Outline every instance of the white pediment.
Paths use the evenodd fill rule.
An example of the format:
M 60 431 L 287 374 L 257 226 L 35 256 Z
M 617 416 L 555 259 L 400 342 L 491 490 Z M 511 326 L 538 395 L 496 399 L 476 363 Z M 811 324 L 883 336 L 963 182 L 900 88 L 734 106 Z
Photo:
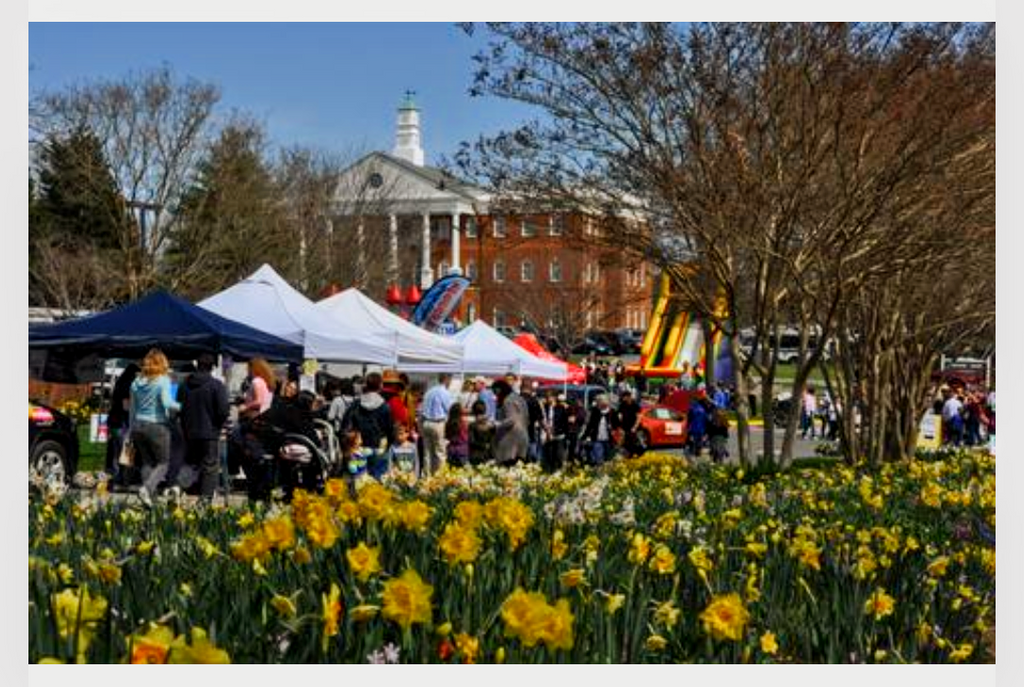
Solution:
M 474 203 L 486 202 L 486 195 L 479 189 L 461 184 L 455 179 L 443 177 L 438 170 L 430 168 L 420 170 L 410 163 L 404 162 L 382 153 L 370 153 L 342 173 L 335 194 L 335 202 L 339 212 L 346 214 L 361 208 L 364 214 L 377 214 L 372 208 L 387 208 L 393 212 L 428 211 L 445 211 L 451 208 L 464 208 L 467 212 Z

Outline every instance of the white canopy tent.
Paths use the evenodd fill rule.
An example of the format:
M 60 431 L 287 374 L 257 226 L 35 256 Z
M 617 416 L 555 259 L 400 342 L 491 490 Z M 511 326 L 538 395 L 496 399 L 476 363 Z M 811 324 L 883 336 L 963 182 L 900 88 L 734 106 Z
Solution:
M 457 363 L 463 359 L 464 348 L 461 342 L 429 332 L 407 321 L 378 304 L 355 288 L 350 288 L 314 304 L 318 311 L 340 325 L 367 336 L 392 342 L 396 356 L 395 366 L 402 371 L 417 365 L 443 365 Z
M 319 310 L 314 303 L 296 290 L 271 267 L 265 263 L 254 273 L 237 284 L 198 303 L 202 308 L 260 330 L 303 345 L 306 357 L 320 360 L 392 365 L 397 361 L 394 339 L 364 331 L 355 323 L 348 324 L 332 319 Z
M 407 366 L 402 368 L 410 372 L 426 373 L 481 374 L 492 376 L 502 375 L 511 372 L 521 376 L 554 380 L 564 380 L 568 374 L 566 364 L 547 361 L 532 355 L 480 319 L 455 334 L 450 338 L 463 344 L 465 348 L 465 356 L 457 362 L 444 364 L 431 364 Z

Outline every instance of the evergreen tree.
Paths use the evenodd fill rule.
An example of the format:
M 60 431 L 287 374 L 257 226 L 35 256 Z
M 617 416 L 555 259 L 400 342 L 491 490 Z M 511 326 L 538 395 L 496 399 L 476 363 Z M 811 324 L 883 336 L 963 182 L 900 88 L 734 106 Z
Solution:
M 245 121 L 236 121 L 225 127 L 200 163 L 195 181 L 185 194 L 180 209 L 180 222 L 172 234 L 165 261 L 165 280 L 171 288 L 187 297 L 198 299 L 230 286 L 268 261 L 286 273 L 294 259 L 295 248 L 285 232 L 285 215 L 279 190 L 264 157 L 264 133 L 258 125 Z
M 101 143 L 91 131 L 82 127 L 65 136 L 51 136 L 42 143 L 38 163 L 38 182 L 30 180 L 30 303 L 72 309 L 89 309 L 103 307 L 124 298 L 124 281 L 120 276 L 123 251 L 130 249 L 133 239 L 132 223 L 103 153 Z

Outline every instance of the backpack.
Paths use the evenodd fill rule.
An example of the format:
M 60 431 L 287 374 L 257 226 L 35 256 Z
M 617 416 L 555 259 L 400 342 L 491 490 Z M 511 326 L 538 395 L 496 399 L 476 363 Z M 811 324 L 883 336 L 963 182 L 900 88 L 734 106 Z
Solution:
M 712 424 L 718 428 L 725 429 L 729 429 L 730 423 L 728 416 L 723 409 L 720 408 L 715 410 L 712 416 Z
M 359 431 L 364 446 L 371 448 L 378 448 L 381 438 L 386 438 L 386 432 L 380 425 L 378 411 L 369 411 L 356 399 L 346 411 L 342 424 L 342 431 L 346 432 L 352 429 Z

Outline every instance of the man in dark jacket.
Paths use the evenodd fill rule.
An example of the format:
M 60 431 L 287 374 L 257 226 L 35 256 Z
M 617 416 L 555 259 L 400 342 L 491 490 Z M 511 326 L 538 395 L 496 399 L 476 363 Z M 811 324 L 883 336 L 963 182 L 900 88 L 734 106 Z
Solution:
M 348 410 L 342 423 L 343 431 L 356 430 L 360 433 L 364 454 L 367 459 L 367 472 L 378 481 L 389 470 L 391 449 L 395 442 L 395 429 L 390 410 L 381 393 L 382 387 L 382 374 L 374 372 L 367 375 L 361 396 Z
M 219 481 L 220 461 L 219 441 L 221 430 L 229 415 L 229 403 L 225 385 L 210 374 L 216 362 L 213 355 L 204 353 L 197 359 L 197 371 L 191 375 L 181 389 L 181 422 L 189 464 L 200 465 L 201 479 L 201 498 L 205 500 L 211 499 Z
M 543 446 L 542 466 L 546 472 L 553 472 L 562 468 L 566 454 L 567 438 L 569 431 L 569 409 L 565 403 L 565 397 L 557 394 L 556 390 L 549 390 L 542 408 L 543 416 L 541 425 Z
M 591 409 L 583 437 L 585 441 L 590 442 L 590 460 L 595 466 L 599 466 L 613 457 L 615 446 L 615 432 L 621 428 L 621 420 L 617 411 L 611 408 L 608 396 L 604 394 L 598 394 L 596 401 L 596 405 Z

